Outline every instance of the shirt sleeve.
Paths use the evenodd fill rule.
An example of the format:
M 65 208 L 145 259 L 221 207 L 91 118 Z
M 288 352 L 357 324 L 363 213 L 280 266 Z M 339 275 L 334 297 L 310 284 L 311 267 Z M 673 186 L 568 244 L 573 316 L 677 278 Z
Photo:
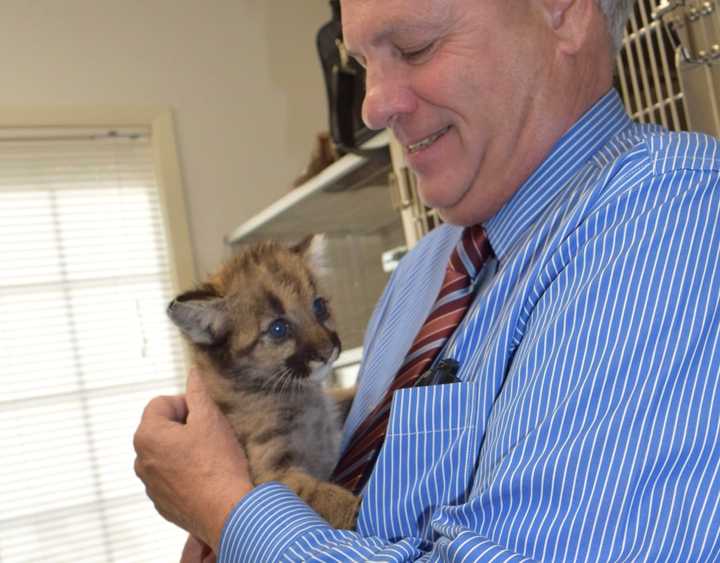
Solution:
M 447 537 L 441 537 L 433 546 L 417 538 L 404 538 L 395 542 L 387 542 L 375 537 L 364 537 L 356 532 L 334 529 L 285 486 L 278 483 L 266 483 L 256 488 L 235 506 L 224 526 L 218 563 L 230 563 L 268 561 L 364 561 L 402 562 L 417 561 L 457 561 L 521 563 L 533 560 L 487 540 L 469 530 L 446 528 Z
M 232 511 L 225 525 L 220 546 L 219 563 L 230 563 L 264 561 L 378 561 L 393 562 L 416 561 L 462 561 L 508 563 L 533 562 L 531 558 L 514 552 L 487 539 L 470 530 L 450 526 L 443 529 L 449 535 L 440 537 L 433 547 L 418 538 L 404 538 L 396 542 L 385 542 L 378 538 L 364 537 L 356 532 L 334 529 L 291 491 L 279 483 L 265 483 L 251 492 Z
M 228 517 L 222 534 L 219 555 L 219 563 L 275 561 L 413 561 L 423 556 L 418 538 L 406 538 L 394 543 L 384 542 L 378 538 L 361 537 L 357 532 L 334 529 L 297 496 L 282 484 L 271 482 L 258 487 L 240 501 Z

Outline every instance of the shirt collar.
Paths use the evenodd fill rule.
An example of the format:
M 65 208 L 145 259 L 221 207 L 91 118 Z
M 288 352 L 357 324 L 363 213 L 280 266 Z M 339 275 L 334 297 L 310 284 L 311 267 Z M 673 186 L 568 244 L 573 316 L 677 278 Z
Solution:
M 586 112 L 558 141 L 541 164 L 496 215 L 484 223 L 485 228 L 495 255 L 501 261 L 516 241 L 527 231 L 559 193 L 565 190 L 567 184 L 588 162 L 592 160 L 607 142 L 632 123 L 616 90 L 611 89 Z

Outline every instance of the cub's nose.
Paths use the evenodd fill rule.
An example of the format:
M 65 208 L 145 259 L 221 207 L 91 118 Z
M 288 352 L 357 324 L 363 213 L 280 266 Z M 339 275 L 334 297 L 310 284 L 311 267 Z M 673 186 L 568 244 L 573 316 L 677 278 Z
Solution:
M 308 360 L 308 366 L 313 370 L 328 364 L 330 364 L 336 360 L 340 352 L 339 347 L 332 346 L 334 347 L 328 347 L 321 351 L 316 351 Z
M 313 335 L 312 341 L 308 342 L 311 352 L 308 356 L 308 364 L 311 368 L 315 364 L 312 362 L 321 362 L 316 365 L 321 365 L 333 362 L 336 360 L 342 349 L 340 340 L 336 332 L 324 330 L 318 331 Z

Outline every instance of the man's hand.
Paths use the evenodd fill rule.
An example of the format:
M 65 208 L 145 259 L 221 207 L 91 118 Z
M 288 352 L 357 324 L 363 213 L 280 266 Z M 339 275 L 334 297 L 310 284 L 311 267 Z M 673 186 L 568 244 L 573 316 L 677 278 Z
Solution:
M 183 550 L 180 563 L 216 563 L 216 556 L 209 547 L 202 542 L 191 535 L 189 535 Z
M 220 536 L 225 519 L 233 507 L 253 487 L 248 471 L 246 458 L 228 422 L 207 393 L 199 374 L 194 368 L 188 378 L 186 396 L 157 397 L 147 405 L 134 438 L 134 446 L 136 451 L 135 472 L 145 484 L 147 493 L 162 516 L 186 530 L 217 552 Z

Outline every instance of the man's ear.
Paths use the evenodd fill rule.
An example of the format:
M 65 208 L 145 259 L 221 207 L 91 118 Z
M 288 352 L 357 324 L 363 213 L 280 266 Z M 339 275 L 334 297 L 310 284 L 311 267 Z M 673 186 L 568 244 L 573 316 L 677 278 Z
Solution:
M 229 318 L 226 308 L 225 300 L 216 293 L 215 289 L 208 285 L 195 290 L 188 291 L 178 296 L 168 305 L 167 314 L 173 322 L 193 343 L 203 345 L 213 345 L 221 343 L 226 337 L 230 328 Z
M 596 0 L 541 0 L 548 25 L 555 36 L 561 49 L 567 54 L 573 54 L 579 51 L 589 38 L 593 26 L 598 24 L 597 17 L 604 21 L 604 17 Z

